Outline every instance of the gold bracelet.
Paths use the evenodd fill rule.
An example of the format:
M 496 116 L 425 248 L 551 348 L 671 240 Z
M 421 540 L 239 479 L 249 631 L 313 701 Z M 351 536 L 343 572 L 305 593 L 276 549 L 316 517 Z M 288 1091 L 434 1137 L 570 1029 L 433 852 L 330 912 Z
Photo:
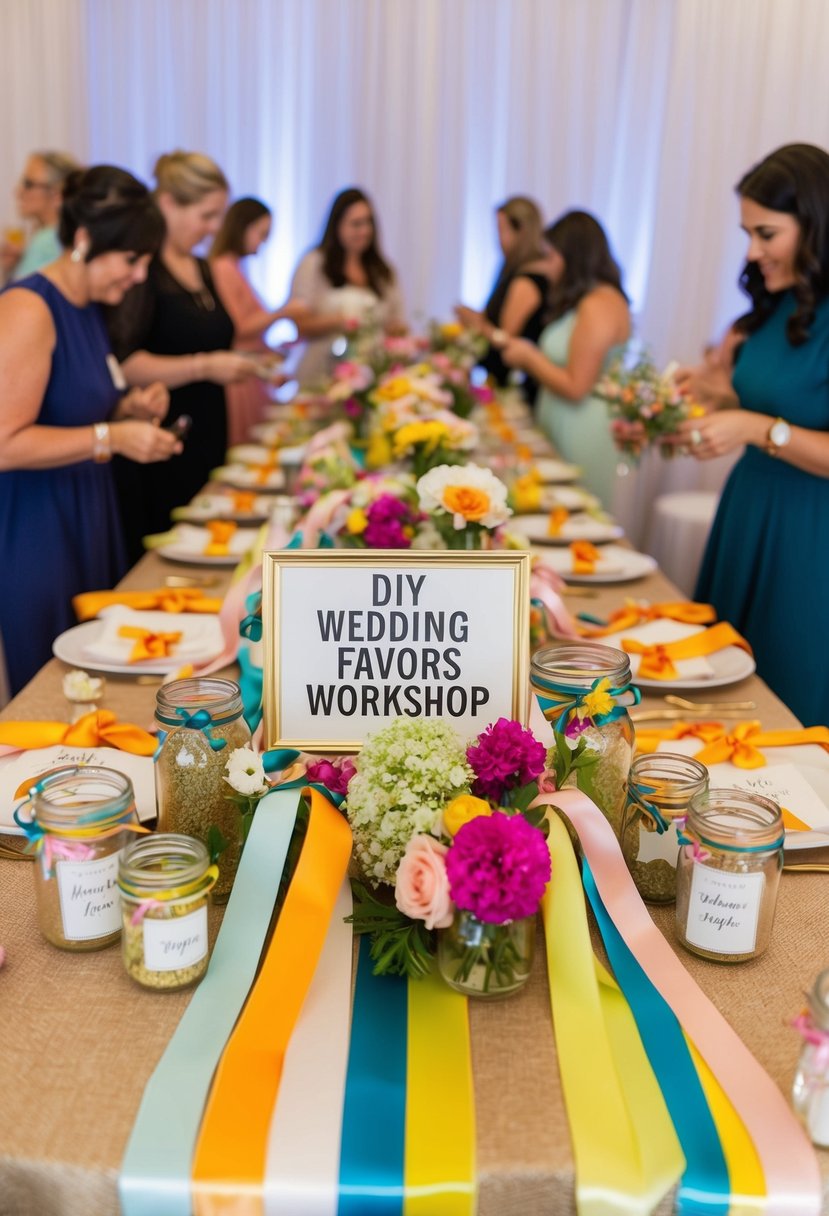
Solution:
M 109 424 L 105 422 L 93 423 L 93 451 L 92 455 L 94 462 L 99 463 L 109 462 L 112 457 L 110 430 Z

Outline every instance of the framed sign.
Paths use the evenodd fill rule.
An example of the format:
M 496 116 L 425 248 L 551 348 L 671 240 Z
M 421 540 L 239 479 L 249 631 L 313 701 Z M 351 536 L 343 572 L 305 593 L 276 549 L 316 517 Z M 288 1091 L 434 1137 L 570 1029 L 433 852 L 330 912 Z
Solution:
M 529 606 L 530 554 L 523 552 L 478 552 L 387 550 L 285 551 L 263 554 L 264 727 L 266 747 L 288 746 L 315 752 L 357 752 L 367 737 L 398 716 L 446 718 L 462 737 L 471 737 L 503 715 L 526 723 L 528 711 Z

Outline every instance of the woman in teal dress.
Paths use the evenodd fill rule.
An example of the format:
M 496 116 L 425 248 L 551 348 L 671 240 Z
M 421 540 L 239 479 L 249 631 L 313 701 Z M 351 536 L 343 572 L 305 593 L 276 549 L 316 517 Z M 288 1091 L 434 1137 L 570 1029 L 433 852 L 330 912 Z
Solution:
M 745 451 L 728 478 L 710 536 L 695 597 L 714 604 L 720 617 L 734 625 L 753 646 L 759 674 L 805 725 L 829 725 L 829 653 L 824 636 L 829 610 L 829 229 L 829 153 L 811 145 L 787 145 L 754 167 L 738 184 L 742 226 L 750 240 L 741 283 L 753 306 L 732 328 L 739 339 L 731 381 L 735 397 L 704 417 L 683 423 L 680 438 L 699 459 L 710 459 L 745 445 Z
M 570 211 L 545 231 L 544 238 L 550 250 L 548 275 L 552 283 L 550 312 L 537 347 L 523 339 L 511 339 L 501 351 L 508 366 L 521 368 L 541 385 L 537 400 L 537 420 L 563 459 L 580 466 L 582 483 L 607 506 L 611 506 L 618 456 L 609 427 L 607 405 L 592 392 L 605 367 L 630 337 L 631 321 L 620 269 L 612 255 L 606 235 L 596 219 L 583 211 Z

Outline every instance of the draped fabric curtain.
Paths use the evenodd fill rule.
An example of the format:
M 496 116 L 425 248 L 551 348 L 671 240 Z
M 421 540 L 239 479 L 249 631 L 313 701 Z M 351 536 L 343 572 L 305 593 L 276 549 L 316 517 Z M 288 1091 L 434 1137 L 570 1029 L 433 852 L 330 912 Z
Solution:
M 821 0 L 390 0 L 0 0 L 0 225 L 12 216 L 11 191 L 29 149 L 60 146 L 89 161 L 115 161 L 149 180 L 156 155 L 175 146 L 206 151 L 222 164 L 236 194 L 257 194 L 276 211 L 275 236 L 251 269 L 253 280 L 274 304 L 284 295 L 298 256 L 319 237 L 331 196 L 345 184 L 359 183 L 375 198 L 385 247 L 400 272 L 412 324 L 449 315 L 454 302 L 482 303 L 498 262 L 492 207 L 514 192 L 536 197 L 549 220 L 570 206 L 586 207 L 603 220 L 625 271 L 640 334 L 659 360 L 691 360 L 743 307 L 736 285 L 743 249 L 733 185 L 746 168 L 779 143 L 800 140 L 829 145 L 829 4 Z M 716 484 L 724 472 L 682 460 L 664 464 L 657 457 L 621 484 L 617 510 L 633 535 L 641 535 L 652 496 L 666 485 Z

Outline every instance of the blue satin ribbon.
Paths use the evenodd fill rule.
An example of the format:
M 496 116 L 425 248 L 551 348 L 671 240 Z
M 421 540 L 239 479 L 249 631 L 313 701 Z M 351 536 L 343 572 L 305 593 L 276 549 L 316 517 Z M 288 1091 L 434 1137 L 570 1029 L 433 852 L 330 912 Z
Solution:
M 408 1018 L 408 980 L 397 976 L 373 976 L 369 939 L 363 936 L 360 943 L 343 1116 L 339 1187 L 338 1216 L 403 1216 Z
M 545 680 L 542 684 L 536 676 L 533 680 L 533 691 L 545 717 L 548 709 L 555 708 L 561 711 L 554 727 L 555 731 L 563 731 L 566 727 L 569 715 L 584 704 L 588 695 L 595 691 L 602 679 L 595 679 L 587 692 L 574 693 L 572 686 L 558 685 Z M 641 691 L 631 683 L 622 686 L 608 688 L 607 692 L 617 703 L 611 711 L 590 718 L 591 723 L 596 726 L 601 726 L 618 719 L 626 714 L 628 706 L 638 705 L 641 700 Z M 622 705 L 618 703 L 618 699 L 630 693 L 631 699 Z M 542 690 L 560 694 L 558 698 L 545 697 Z
M 145 1090 L 121 1169 L 119 1188 L 122 1216 L 191 1216 L 191 1161 L 212 1077 L 239 1013 L 253 983 L 275 903 L 299 805 L 297 792 L 276 790 L 264 797 L 258 806 L 207 972 L 192 998 Z
M 687 1216 L 727 1216 L 730 1205 L 730 1184 L 728 1170 L 716 1126 L 679 1022 L 668 1004 L 653 985 L 628 947 L 605 908 L 588 863 L 583 859 L 583 884 L 596 919 L 613 971 L 634 1016 L 644 1048 L 660 1087 L 687 1163 L 678 1192 L 678 1210 Z
M 642 814 L 649 817 L 653 820 L 657 833 L 662 834 L 669 829 L 670 824 L 655 804 L 649 801 L 646 796 L 655 792 L 655 788 L 647 785 L 628 782 L 627 790 L 628 794 L 628 805 L 633 805 Z
M 243 716 L 252 733 L 256 730 L 262 718 L 262 704 L 263 670 L 252 662 L 249 647 L 241 646 L 236 659 L 240 667 L 239 684 L 243 705 Z

